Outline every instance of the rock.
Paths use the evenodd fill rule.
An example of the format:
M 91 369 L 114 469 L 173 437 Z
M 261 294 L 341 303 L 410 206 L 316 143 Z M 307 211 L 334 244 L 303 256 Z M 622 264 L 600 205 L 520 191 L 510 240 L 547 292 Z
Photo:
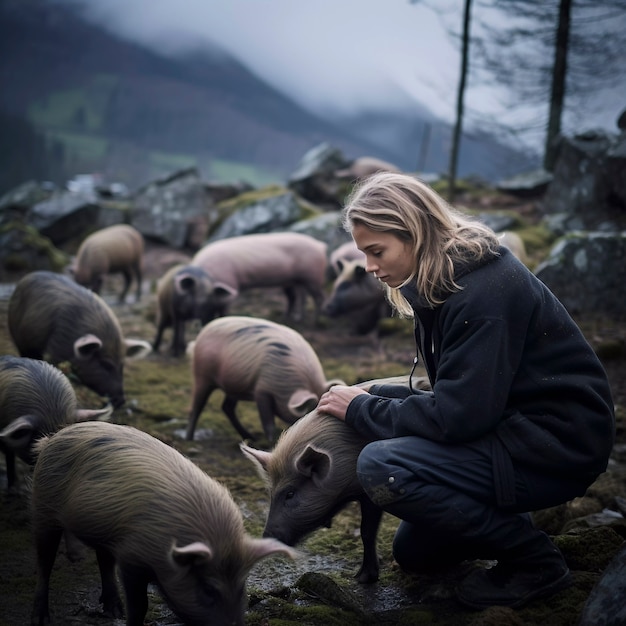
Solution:
M 213 203 L 195 167 L 176 172 L 169 177 L 152 182 L 135 193 L 133 200 L 134 205 L 131 224 L 147 238 L 160 243 L 164 243 L 178 249 L 191 248 L 191 242 L 205 239 L 217 215 L 211 211 Z M 197 233 L 200 227 L 204 227 L 204 233 Z
M 584 606 L 578 626 L 623 626 L 626 622 L 626 574 L 626 544 L 613 558 L 592 590 Z
M 537 197 L 543 195 L 554 178 L 552 173 L 542 169 L 532 170 L 498 182 L 495 186 L 498 190 L 515 196 L 521 198 L 528 198 Z
M 626 317 L 626 231 L 613 233 L 587 232 L 577 232 L 569 234 L 558 241 L 552 249 L 548 258 L 536 268 L 535 274 L 541 280 L 555 293 L 571 314 L 602 312 L 610 316 Z

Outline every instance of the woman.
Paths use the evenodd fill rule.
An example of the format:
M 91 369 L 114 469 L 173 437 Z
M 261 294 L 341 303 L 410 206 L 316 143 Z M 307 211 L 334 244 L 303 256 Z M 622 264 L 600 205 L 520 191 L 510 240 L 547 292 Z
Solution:
M 335 386 L 322 396 L 317 409 L 343 420 L 370 441 L 358 458 L 357 473 L 362 486 L 375 503 L 402 520 L 394 538 L 393 556 L 404 570 L 418 572 L 472 558 L 498 560 L 492 569 L 477 568 L 458 586 L 458 599 L 477 610 L 492 605 L 518 607 L 535 598 L 546 596 L 570 584 L 570 573 L 561 553 L 546 534 L 534 527 L 528 512 L 557 505 L 581 495 L 606 468 L 615 433 L 614 409 L 606 373 L 594 352 L 561 303 L 510 251 L 499 245 L 495 232 L 450 207 L 429 187 L 410 175 L 384 172 L 368 178 L 354 189 L 344 210 L 344 225 L 366 257 L 366 269 L 384 283 L 389 301 L 401 316 L 414 317 L 416 347 L 431 382 L 432 393 L 388 385 L 374 385 L 369 388 Z

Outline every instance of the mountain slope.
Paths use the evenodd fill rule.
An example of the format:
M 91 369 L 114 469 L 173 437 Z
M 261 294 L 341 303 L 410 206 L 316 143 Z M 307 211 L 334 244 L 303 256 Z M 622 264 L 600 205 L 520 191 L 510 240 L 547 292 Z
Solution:
M 97 171 L 135 187 L 181 166 L 196 165 L 207 178 L 256 177 L 284 181 L 306 151 L 323 141 L 341 149 L 347 158 L 370 154 L 395 163 L 405 169 L 415 169 L 419 144 L 415 131 L 423 125 L 419 117 L 409 119 L 410 133 L 405 125 L 385 140 L 369 132 L 375 125 L 366 118 L 331 121 L 316 117 L 255 76 L 240 63 L 223 54 L 200 54 L 176 60 L 160 56 L 90 25 L 66 7 L 41 0 L 0 0 L 0 108 L 11 114 L 25 116 L 37 129 L 63 144 L 67 170 Z M 436 153 L 429 170 L 444 171 L 448 164 Z M 383 115 L 376 123 L 391 128 L 404 120 Z M 472 160 L 480 166 L 471 173 L 485 175 L 482 158 Z

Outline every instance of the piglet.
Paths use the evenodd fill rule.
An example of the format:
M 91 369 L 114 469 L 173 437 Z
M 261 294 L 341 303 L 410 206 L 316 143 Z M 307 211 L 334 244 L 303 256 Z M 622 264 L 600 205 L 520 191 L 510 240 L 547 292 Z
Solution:
M 294 558 L 296 552 L 274 539 L 254 539 L 246 534 L 241 513 L 226 487 L 211 478 L 192 462 L 170 446 L 133 427 L 101 422 L 87 422 L 69 426 L 38 443 L 38 457 L 33 474 L 32 519 L 37 559 L 38 576 L 31 623 L 36 626 L 49 624 L 49 583 L 62 531 L 68 531 L 95 549 L 102 580 L 101 600 L 106 616 L 121 618 L 124 611 L 116 583 L 115 568 L 117 564 L 125 598 L 126 626 L 142 626 L 148 607 L 147 587 L 152 581 L 156 584 L 174 613 L 189 626 L 243 626 L 246 603 L 245 583 L 250 570 L 262 558 L 279 552 Z
M 79 247 L 74 265 L 71 269 L 77 282 L 99 294 L 105 277 L 110 274 L 123 274 L 124 284 L 122 291 L 119 295 L 119 302 L 124 303 L 133 278 L 136 282 L 136 300 L 140 301 L 142 288 L 142 263 L 145 244 L 142 234 L 132 226 L 125 224 L 117 224 L 96 231 L 84 239 Z
M 227 316 L 212 321 L 205 325 L 191 347 L 193 380 L 192 403 L 186 436 L 187 440 L 193 440 L 197 420 L 214 389 L 223 389 L 225 396 L 222 409 L 243 439 L 255 439 L 238 420 L 235 410 L 238 400 L 256 401 L 265 435 L 269 441 L 273 441 L 275 430 L 275 415 L 290 425 L 315 407 L 321 395 L 333 385 L 342 383 L 339 379 L 327 380 L 317 354 L 303 336 L 294 329 L 265 319 L 241 316 Z

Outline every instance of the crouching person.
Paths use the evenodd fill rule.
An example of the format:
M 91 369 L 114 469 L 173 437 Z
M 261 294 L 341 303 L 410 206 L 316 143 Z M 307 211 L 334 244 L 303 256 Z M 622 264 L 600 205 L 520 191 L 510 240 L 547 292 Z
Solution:
M 343 210 L 344 225 L 366 256 L 366 269 L 384 282 L 388 298 L 400 315 L 414 318 L 417 351 L 431 381 L 432 393 L 387 385 L 364 387 L 334 386 L 319 399 L 318 410 L 343 420 L 370 441 L 358 456 L 357 473 L 364 490 L 375 503 L 401 520 L 394 540 L 393 555 L 403 569 L 415 572 L 468 559 L 498 560 L 492 569 L 476 568 L 457 589 L 459 601 L 477 610 L 494 605 L 519 607 L 533 599 L 550 595 L 570 584 L 570 573 L 564 558 L 549 536 L 533 526 L 529 512 L 561 504 L 583 494 L 606 468 L 615 435 L 614 409 L 608 380 L 599 359 L 561 303 L 518 259 L 499 243 L 493 232 L 447 205 L 431 188 L 409 175 L 380 172 L 356 187 Z

